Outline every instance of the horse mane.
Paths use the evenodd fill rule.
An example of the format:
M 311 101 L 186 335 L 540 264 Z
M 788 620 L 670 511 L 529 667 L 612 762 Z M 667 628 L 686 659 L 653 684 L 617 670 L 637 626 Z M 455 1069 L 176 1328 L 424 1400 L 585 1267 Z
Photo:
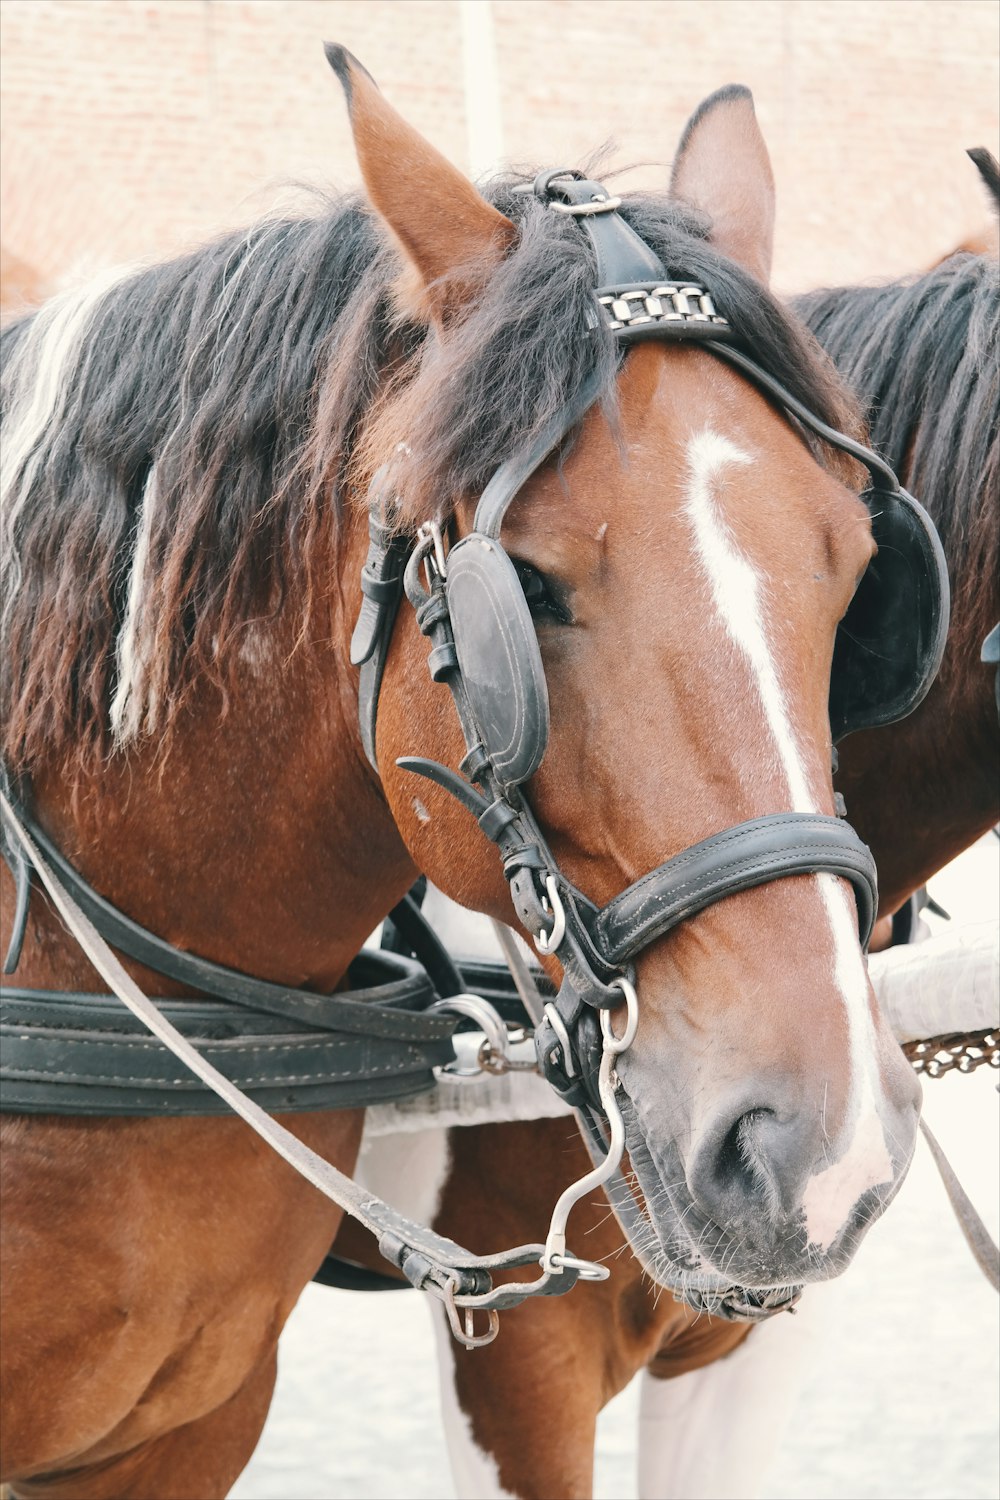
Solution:
M 955 629 L 949 655 L 956 662 L 972 652 L 977 660 L 981 642 L 997 619 L 1000 535 L 994 512 L 1000 480 L 1000 268 L 993 257 L 958 254 L 920 276 L 892 284 L 821 290 L 795 299 L 796 308 L 866 405 L 871 441 L 934 518 L 948 562 Z
M 4 662 L 2 681 L 4 758 L 15 772 L 57 755 L 79 767 L 146 733 L 165 745 L 195 682 L 209 678 L 225 695 L 269 631 L 303 642 L 321 634 L 319 605 L 336 589 L 329 567 L 344 506 L 362 493 L 374 468 L 401 438 L 409 445 L 399 466 L 400 524 L 409 530 L 479 491 L 504 458 L 531 441 L 595 371 L 612 401 L 618 355 L 611 334 L 591 327 L 595 268 L 586 235 L 521 191 L 530 178 L 507 175 L 481 189 L 519 228 L 515 246 L 442 338 L 430 338 L 399 299 L 400 252 L 363 201 L 354 195 L 326 202 L 310 217 L 270 220 L 161 265 L 129 270 L 57 299 L 6 331 L 2 358 Z M 704 220 L 664 195 L 633 195 L 620 212 L 659 255 L 669 275 L 705 284 L 756 359 L 826 422 L 854 430 L 857 417 L 831 365 L 787 308 L 708 244 Z

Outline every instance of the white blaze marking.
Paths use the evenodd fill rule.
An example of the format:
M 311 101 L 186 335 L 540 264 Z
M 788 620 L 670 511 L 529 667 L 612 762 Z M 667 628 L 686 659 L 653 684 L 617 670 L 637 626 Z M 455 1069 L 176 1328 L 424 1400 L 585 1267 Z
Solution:
M 722 436 L 706 428 L 692 439 L 688 449 L 689 481 L 685 508 L 694 528 L 697 550 L 711 585 L 714 604 L 731 637 L 748 660 L 790 793 L 790 810 L 802 813 L 819 813 L 818 800 L 809 785 L 768 640 L 761 594 L 761 576 L 739 549 L 715 501 L 714 484 L 719 471 L 731 465 L 747 466 L 753 459 Z M 842 882 L 829 873 L 814 877 L 826 912 L 833 943 L 835 981 L 845 1003 L 851 1071 L 850 1094 L 846 1104 L 844 1133 L 851 1132 L 849 1145 L 836 1162 L 811 1178 L 803 1198 L 810 1241 L 825 1250 L 833 1241 L 858 1197 L 870 1188 L 891 1181 L 894 1172 L 877 1106 L 881 1088 L 877 1070 L 874 1026 L 869 1006 L 869 984 L 857 938 L 855 916 Z
M 845 1108 L 846 1127 L 854 1126 L 849 1145 L 839 1159 L 811 1177 L 802 1198 L 809 1241 L 825 1251 L 832 1245 L 852 1208 L 864 1192 L 893 1180 L 893 1166 L 877 1104 L 882 1091 L 877 1062 L 877 1048 L 874 1025 L 868 1001 L 869 983 L 859 944 L 853 899 L 834 875 L 816 876 L 834 935 L 836 980 L 845 998 L 852 1069 L 850 1092 Z
M 773 734 L 780 761 L 787 777 L 793 811 L 814 812 L 818 809 L 802 767 L 783 692 L 779 683 L 764 623 L 758 572 L 737 546 L 714 500 L 714 479 L 720 470 L 731 465 L 749 466 L 752 458 L 721 436 L 707 429 L 690 441 L 688 458 L 691 476 L 686 507 L 694 526 L 698 552 L 711 584 L 714 603 L 732 639 L 748 659 L 753 670 L 757 691 Z

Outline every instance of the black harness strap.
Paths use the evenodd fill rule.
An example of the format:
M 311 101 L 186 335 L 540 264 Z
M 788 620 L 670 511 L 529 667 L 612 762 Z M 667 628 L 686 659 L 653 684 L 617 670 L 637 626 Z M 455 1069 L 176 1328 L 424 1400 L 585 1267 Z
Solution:
M 443 998 L 457 994 L 468 988 L 454 960 L 424 916 L 417 901 L 411 891 L 391 911 L 383 922 L 382 950 L 410 954 L 427 972 L 439 996 Z
M 401 958 L 399 976 L 384 984 L 367 985 L 356 993 L 321 994 L 261 980 L 176 948 L 118 910 L 87 883 L 33 820 L 18 808 L 19 816 L 65 888 L 105 940 L 125 956 L 198 992 L 250 1010 L 325 1030 L 410 1043 L 439 1043 L 452 1034 L 453 1021 L 443 1016 L 423 1014 L 423 1007 L 436 997 L 420 965 Z M 371 958 L 363 954 L 358 961 L 361 973 L 371 973 Z
M 399 1279 L 331 1253 L 326 1256 L 312 1278 L 313 1282 L 337 1289 L 368 1292 L 413 1290 L 410 1281 Z
M 432 1292 L 444 1301 L 456 1335 L 472 1346 L 495 1337 L 497 1312 L 532 1296 L 555 1295 L 574 1286 L 581 1263 L 570 1259 L 559 1270 L 546 1268 L 530 1282 L 512 1281 L 493 1287 L 492 1272 L 539 1265 L 546 1248 L 539 1244 L 521 1245 L 494 1255 L 474 1256 L 435 1231 L 414 1224 L 324 1159 L 244 1093 L 182 1035 L 157 1005 L 144 995 L 105 940 L 59 880 L 6 795 L 0 791 L 0 810 L 10 833 L 20 843 L 68 930 L 75 936 L 84 953 L 127 1008 L 194 1073 L 305 1179 L 361 1222 L 377 1239 L 380 1251 L 415 1286 Z M 476 1309 L 489 1313 L 490 1326 L 485 1335 L 476 1336 L 470 1321 Z M 467 1318 L 464 1333 L 459 1321 L 459 1307 Z
M 406 954 L 362 951 L 348 968 L 349 989 L 330 995 L 270 983 L 177 949 L 118 910 L 90 886 L 11 797 L 12 808 L 65 889 L 103 938 L 121 953 L 186 986 L 199 998 L 160 1001 L 160 1010 L 187 1041 L 262 1108 L 277 1112 L 359 1107 L 428 1091 L 435 1086 L 434 1068 L 454 1062 L 455 1018 L 429 1009 L 439 997 L 433 978 L 448 985 L 446 994 L 462 988 L 461 978 L 438 943 L 435 975 Z M 168 1049 L 112 996 L 4 987 L 2 991 L 2 1105 L 5 1110 L 28 1113 L 154 1116 L 225 1114 L 228 1107 L 200 1078 L 178 1066 Z M 18 899 L 8 964 L 19 957 L 27 918 L 31 866 L 4 813 L 0 849 L 17 882 Z M 395 915 L 427 953 L 426 923 L 405 905 Z
M 850 826 L 838 818 L 782 812 L 743 823 L 692 846 L 642 878 L 606 905 L 593 920 L 593 937 L 612 963 L 622 964 L 683 921 L 725 897 L 780 877 L 827 872 L 850 880 L 856 895 L 861 943 L 866 947 L 874 924 L 877 905 L 876 869 L 870 852 Z
M 5 988 L 2 993 L 0 1097 L 4 1111 L 68 1115 L 199 1116 L 231 1113 L 229 1106 L 184 1066 L 114 996 Z M 433 1068 L 454 1061 L 450 1035 L 435 1043 L 407 1043 L 322 1030 L 235 1007 L 230 1001 L 158 1000 L 159 1012 L 212 1064 L 259 1106 L 272 1113 L 363 1107 L 428 1091 L 436 1085 Z M 354 993 L 358 999 L 402 988 L 393 956 L 364 955 L 369 979 L 381 974 L 383 984 Z M 434 995 L 426 979 L 405 980 L 413 1004 L 430 1004 Z

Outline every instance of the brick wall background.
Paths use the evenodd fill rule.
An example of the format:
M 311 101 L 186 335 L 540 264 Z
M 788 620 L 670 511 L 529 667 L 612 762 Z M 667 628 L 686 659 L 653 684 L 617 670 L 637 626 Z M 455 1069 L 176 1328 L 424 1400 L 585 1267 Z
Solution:
M 683 122 L 705 93 L 730 80 L 750 84 L 773 157 L 778 191 L 776 282 L 782 290 L 904 273 L 931 263 L 987 221 L 985 202 L 965 146 L 998 147 L 998 11 L 992 0 L 475 0 L 477 15 L 455 0 L 1 0 L 2 164 L 0 223 L 6 272 L 24 296 L 118 260 L 161 257 L 294 198 L 291 180 L 337 188 L 354 184 L 357 176 L 340 89 L 321 55 L 322 38 L 342 41 L 363 60 L 394 104 L 456 163 L 468 168 L 470 112 L 463 63 L 463 32 L 492 27 L 505 157 L 520 163 L 573 164 L 610 137 L 622 162 L 641 162 L 635 182 L 662 182 Z M 480 103 L 472 77 L 472 115 Z

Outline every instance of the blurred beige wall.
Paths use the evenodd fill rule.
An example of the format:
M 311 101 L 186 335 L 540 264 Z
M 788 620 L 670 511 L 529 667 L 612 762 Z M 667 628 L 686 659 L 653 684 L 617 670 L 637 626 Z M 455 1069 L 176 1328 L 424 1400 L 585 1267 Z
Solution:
M 324 37 L 345 43 L 366 64 L 392 102 L 455 162 L 483 170 L 496 156 L 533 165 L 573 164 L 610 138 L 622 163 L 644 163 L 634 181 L 661 183 L 686 116 L 705 94 L 730 80 L 750 84 L 774 162 L 779 197 L 775 283 L 782 289 L 902 274 L 931 263 L 988 220 L 984 200 L 964 147 L 998 147 L 998 11 L 994 0 L 1 0 L 2 163 L 0 235 L 23 294 L 116 261 L 163 256 L 290 200 L 289 179 L 340 189 L 357 181 L 344 104 L 319 46 Z

